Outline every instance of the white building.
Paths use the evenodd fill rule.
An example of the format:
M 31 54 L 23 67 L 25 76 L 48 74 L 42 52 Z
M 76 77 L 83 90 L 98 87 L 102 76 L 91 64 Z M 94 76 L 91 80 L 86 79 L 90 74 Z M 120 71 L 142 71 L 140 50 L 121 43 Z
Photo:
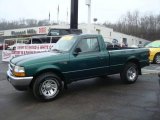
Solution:
M 105 26 L 95 25 L 91 25 L 90 31 L 92 32 L 90 33 L 95 33 L 102 34 L 102 35 L 106 41 L 112 42 L 114 38 L 115 39 L 119 41 L 117 42 L 121 43 L 119 44 L 126 43 L 129 45 L 127 46 L 132 46 L 136 45 L 136 46 L 140 44 L 144 44 L 149 41 L 147 40 L 133 36 L 117 32 L 113 31 L 113 29 L 104 27 Z M 79 28 L 83 30 L 83 32 L 87 32 L 87 30 L 86 25 L 79 25 Z
M 114 38 L 115 39 L 121 44 L 123 43 L 127 43 L 129 47 L 130 46 L 137 45 L 139 44 L 143 44 L 147 42 L 148 42 L 148 40 L 142 39 L 134 36 L 128 35 L 121 33 L 113 31 L 113 29 L 104 27 L 105 26 L 97 25 L 92 24 L 90 27 L 90 33 L 97 34 L 102 34 L 103 38 L 104 36 L 105 41 L 107 41 L 112 42 Z M 44 26 L 36 27 L 26 28 L 16 29 L 0 31 L 0 42 L 2 42 L 2 38 L 5 39 L 5 38 L 20 37 L 24 37 L 36 35 L 43 35 L 47 34 L 50 28 L 68 28 L 71 26 L 67 25 L 55 25 L 51 26 Z M 88 29 L 86 24 L 79 24 L 78 28 L 81 29 L 82 29 L 83 33 L 88 33 Z

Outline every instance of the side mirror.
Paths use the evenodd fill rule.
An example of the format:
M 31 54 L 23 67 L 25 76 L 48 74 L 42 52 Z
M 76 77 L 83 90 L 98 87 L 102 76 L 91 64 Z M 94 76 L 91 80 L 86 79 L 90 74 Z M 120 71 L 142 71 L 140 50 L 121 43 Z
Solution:
M 82 51 L 81 50 L 80 48 L 76 48 L 73 53 L 73 55 L 79 55 L 77 54 Z

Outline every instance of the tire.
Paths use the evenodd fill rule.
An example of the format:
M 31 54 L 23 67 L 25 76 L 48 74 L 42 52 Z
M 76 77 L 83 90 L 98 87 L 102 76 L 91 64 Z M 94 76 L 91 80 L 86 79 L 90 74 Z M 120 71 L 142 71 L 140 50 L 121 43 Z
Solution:
M 138 68 L 136 64 L 132 63 L 127 63 L 125 66 L 124 70 L 120 73 L 121 78 L 125 83 L 130 84 L 135 83 L 138 77 Z
M 154 58 L 153 63 L 158 64 L 160 63 L 160 53 L 157 53 Z
M 60 93 L 62 89 L 61 90 L 62 86 L 62 82 L 61 80 L 56 74 L 52 73 L 45 73 L 43 74 L 42 74 L 35 79 L 35 81 L 33 85 L 33 93 L 36 99 L 40 100 L 41 101 L 49 101 L 53 100 L 58 97 L 58 96 Z

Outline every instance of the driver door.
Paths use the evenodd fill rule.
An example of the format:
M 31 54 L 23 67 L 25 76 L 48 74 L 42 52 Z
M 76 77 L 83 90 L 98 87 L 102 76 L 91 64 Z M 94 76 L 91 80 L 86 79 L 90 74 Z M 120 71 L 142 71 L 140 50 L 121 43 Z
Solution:
M 98 37 L 92 37 L 88 38 L 84 38 L 80 39 L 75 49 L 78 48 L 80 50 L 78 54 L 77 55 L 71 54 L 70 59 L 70 69 L 69 78 L 72 80 L 76 80 L 83 79 L 91 77 L 94 77 L 100 75 L 105 74 L 107 69 L 106 70 L 106 66 L 105 68 L 107 62 L 105 61 L 106 59 L 106 53 L 104 56 L 104 53 L 100 51 L 99 40 L 98 42 Z

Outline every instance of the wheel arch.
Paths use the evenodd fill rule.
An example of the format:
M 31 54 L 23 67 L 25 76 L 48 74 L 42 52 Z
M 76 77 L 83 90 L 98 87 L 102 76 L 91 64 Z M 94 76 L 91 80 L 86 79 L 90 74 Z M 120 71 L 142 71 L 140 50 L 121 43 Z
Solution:
M 133 63 L 137 65 L 138 69 L 138 74 L 141 75 L 142 74 L 141 71 L 140 63 L 138 59 L 134 58 L 130 59 L 126 62 L 126 64 L 131 63 Z
M 64 75 L 60 72 L 61 71 L 55 68 L 44 68 L 46 69 L 42 69 L 37 72 L 35 73 L 37 74 L 34 74 L 32 82 L 30 84 L 31 89 L 37 77 L 42 74 L 45 73 L 49 72 L 52 73 L 56 74 L 59 78 L 60 77 L 63 82 L 65 82 L 65 78 Z

